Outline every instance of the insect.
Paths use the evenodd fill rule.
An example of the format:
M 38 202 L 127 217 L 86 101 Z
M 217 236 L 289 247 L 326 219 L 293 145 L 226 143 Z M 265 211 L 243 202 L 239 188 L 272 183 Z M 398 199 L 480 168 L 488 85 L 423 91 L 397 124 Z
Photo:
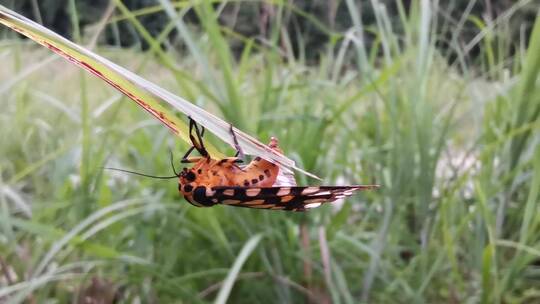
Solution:
M 179 179 L 178 188 L 180 192 L 189 203 L 199 207 L 209 207 L 220 204 L 241 207 L 277 210 L 300 211 L 317 207 L 324 203 L 330 202 L 352 195 L 356 191 L 378 188 L 378 185 L 324 186 L 297 186 L 293 175 L 282 172 L 277 165 L 260 157 L 255 158 L 247 165 L 241 166 L 242 160 L 238 157 L 243 155 L 231 125 L 230 131 L 237 151 L 236 156 L 220 159 L 212 159 L 206 150 L 203 143 L 204 128 L 199 129 L 198 125 L 190 117 L 189 134 L 192 145 L 180 162 L 192 164 L 191 168 L 185 168 L 179 173 L 174 170 Z M 279 153 L 282 153 L 276 138 L 272 137 L 267 147 Z M 193 150 L 197 150 L 201 157 L 188 157 Z
M 251 208 L 276 210 L 297 211 L 305 211 L 312 208 L 318 207 L 322 204 L 353 195 L 356 191 L 375 189 L 379 187 L 378 185 L 322 186 L 297 186 L 293 174 L 288 172 L 283 172 L 278 165 L 259 157 L 254 158 L 248 165 L 241 166 L 243 154 L 231 125 L 230 131 L 237 152 L 235 156 L 221 159 L 213 159 L 207 151 L 203 143 L 204 128 L 200 129 L 196 122 L 189 117 L 189 135 L 192 145 L 182 158 L 181 163 L 192 164 L 190 168 L 184 167 L 181 172 L 176 171 L 171 154 L 171 163 L 175 176 L 163 177 L 148 175 L 126 170 L 109 168 L 115 170 L 160 179 L 178 178 L 178 190 L 188 202 L 197 207 L 211 207 L 215 205 L 226 205 Z M 276 138 L 272 137 L 268 147 L 278 153 L 283 154 Z M 197 157 L 188 157 L 195 150 L 201 155 Z

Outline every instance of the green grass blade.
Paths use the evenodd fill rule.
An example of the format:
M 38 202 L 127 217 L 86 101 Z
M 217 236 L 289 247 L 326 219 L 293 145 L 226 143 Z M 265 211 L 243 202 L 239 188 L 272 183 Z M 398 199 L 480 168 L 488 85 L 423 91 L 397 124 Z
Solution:
M 517 109 L 513 123 L 513 128 L 536 121 L 540 118 L 540 88 L 537 84 L 540 74 L 540 15 L 537 14 L 536 21 L 530 37 L 531 37 L 527 55 L 523 66 L 524 68 L 521 77 L 516 98 Z M 510 166 L 510 170 L 516 166 L 519 159 L 524 150 L 525 141 L 530 137 L 530 132 L 514 137 L 511 143 Z
M 257 234 L 249 239 L 244 246 L 238 255 L 225 280 L 222 286 L 214 303 L 219 304 L 224 304 L 226 303 L 235 281 L 238 276 L 243 265 L 260 241 L 263 235 Z

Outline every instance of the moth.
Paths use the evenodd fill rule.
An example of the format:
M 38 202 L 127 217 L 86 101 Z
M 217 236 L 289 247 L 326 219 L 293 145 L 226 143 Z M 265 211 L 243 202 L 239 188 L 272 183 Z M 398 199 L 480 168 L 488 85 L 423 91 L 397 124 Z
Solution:
M 262 209 L 296 211 L 303 211 L 320 206 L 322 204 L 353 195 L 357 191 L 375 189 L 379 185 L 324 186 L 297 186 L 293 174 L 282 172 L 278 165 L 259 157 L 254 158 L 250 163 L 245 166 L 241 166 L 243 153 L 237 142 L 232 126 L 230 130 L 237 152 L 235 156 L 221 159 L 213 159 L 205 149 L 203 140 L 204 128 L 199 129 L 198 125 L 190 117 L 189 134 L 192 146 L 182 158 L 181 163 L 191 164 L 191 168 L 185 168 L 180 172 L 175 174 L 178 178 L 178 190 L 190 204 L 200 207 L 211 207 L 215 205 L 224 205 Z M 267 147 L 282 154 L 276 138 L 272 137 Z M 200 157 L 188 157 L 193 150 L 198 150 Z
M 204 127 L 200 129 L 196 122 L 189 117 L 189 135 L 192 145 L 182 158 L 181 163 L 190 164 L 190 168 L 184 167 L 181 172 L 176 171 L 171 153 L 171 163 L 175 176 L 164 177 L 148 175 L 126 170 L 110 168 L 111 169 L 143 176 L 163 179 L 178 178 L 178 190 L 189 203 L 198 207 L 211 207 L 215 205 L 225 205 L 249 208 L 294 211 L 305 211 L 309 209 L 318 207 L 323 204 L 353 195 L 356 191 L 376 189 L 378 185 L 322 186 L 297 186 L 293 173 L 282 171 L 279 166 L 260 157 L 255 157 L 248 165 L 243 165 L 243 155 L 231 124 L 230 131 L 237 152 L 235 156 L 221 159 L 213 159 L 207 151 L 203 143 Z M 279 147 L 277 138 L 272 137 L 268 147 L 278 153 L 284 154 Z M 188 157 L 195 149 L 201 155 L 197 157 Z

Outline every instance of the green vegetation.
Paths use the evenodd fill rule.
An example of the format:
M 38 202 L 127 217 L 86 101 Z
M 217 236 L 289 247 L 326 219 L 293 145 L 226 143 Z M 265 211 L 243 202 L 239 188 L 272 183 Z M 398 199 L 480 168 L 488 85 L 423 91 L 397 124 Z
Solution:
M 101 169 L 106 165 L 159 175 L 170 175 L 169 148 L 179 157 L 188 147 L 154 119 L 108 85 L 29 41 L 5 38 L 0 43 L 0 301 L 43 303 L 52 298 L 63 304 L 87 297 L 118 298 L 120 302 L 231 303 L 365 302 L 384 303 L 438 302 L 525 303 L 540 301 L 540 217 L 538 212 L 540 192 L 540 18 L 536 20 L 530 36 L 515 36 L 513 14 L 523 9 L 539 10 L 528 1 L 518 1 L 491 22 L 465 12 L 454 20 L 426 1 L 413 1 L 408 10 L 397 3 L 399 20 L 390 20 L 383 5 L 375 4 L 375 24 L 362 23 L 356 1 L 344 1 L 355 27 L 331 34 L 316 64 L 309 60 L 300 34 L 280 30 L 288 13 L 316 22 L 316 18 L 290 6 L 287 1 L 274 1 L 266 39 L 245 37 L 216 22 L 221 7 L 242 3 L 158 2 L 171 21 L 159 35 L 149 35 L 135 17 L 152 11 L 133 12 L 116 0 L 117 14 L 112 20 L 129 20 L 149 46 L 149 50 L 96 48 L 99 53 L 218 115 L 265 141 L 272 135 L 279 137 L 283 150 L 304 168 L 324 178 L 327 184 L 381 183 L 381 190 L 361 194 L 336 207 L 329 205 L 301 214 L 226 207 L 194 208 L 178 196 L 176 181 L 153 180 Z M 160 48 L 172 30 L 176 30 L 184 51 Z M 201 28 L 188 27 L 179 17 L 188 11 L 200 17 Z M 480 34 L 467 41 L 459 34 L 464 25 L 477 27 Z M 96 25 L 94 33 L 73 36 L 85 45 L 104 28 Z M 232 150 L 209 136 L 214 144 L 230 154 Z M 244 46 L 238 57 L 232 50 L 232 43 Z M 297 177 L 299 184 L 315 183 L 302 176 Z M 367 49 L 362 34 L 372 41 Z M 71 14 L 73 24 L 78 24 L 77 14 Z M 452 37 L 443 36 L 452 27 Z

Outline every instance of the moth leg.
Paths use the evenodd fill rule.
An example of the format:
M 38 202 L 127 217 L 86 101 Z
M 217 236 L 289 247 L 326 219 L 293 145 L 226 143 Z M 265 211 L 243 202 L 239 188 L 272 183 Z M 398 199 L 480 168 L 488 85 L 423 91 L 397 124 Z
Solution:
M 182 158 L 181 161 L 182 163 L 186 163 L 185 162 L 184 160 L 188 159 L 188 157 L 190 154 L 195 148 L 193 145 L 192 148 L 191 146 Z
M 217 164 L 218 166 L 227 165 L 232 165 L 237 163 L 241 163 L 244 161 L 237 157 L 228 157 L 220 160 Z
M 240 162 L 244 162 L 241 160 L 244 159 L 245 156 L 239 144 L 235 133 L 232 124 L 229 124 L 229 130 L 233 139 L 234 145 L 237 152 L 236 151 L 235 157 L 237 157 Z
M 181 163 L 196 163 L 200 161 L 200 160 L 204 158 L 200 157 L 186 157 L 181 160 Z
M 204 126 L 201 125 L 200 128 L 201 128 L 200 132 L 200 136 L 199 141 L 200 139 L 202 143 L 202 139 L 204 136 L 205 130 L 206 130 Z M 197 127 L 197 125 L 195 122 L 195 127 Z
M 188 117 L 190 122 L 189 125 L 189 136 L 195 149 L 204 157 L 206 157 L 209 155 L 207 151 L 204 146 L 204 143 L 202 139 L 202 135 L 204 134 L 204 128 L 202 128 L 202 132 L 200 131 L 196 122 L 189 116 Z M 193 135 L 193 127 L 195 130 L 195 132 L 197 136 L 197 141 Z
M 183 163 L 190 162 L 185 160 L 189 159 L 188 158 L 188 157 L 195 148 L 194 142 L 194 138 L 191 135 L 193 126 L 192 125 L 192 121 L 193 121 L 190 117 L 190 138 L 192 141 L 192 145 L 184 155 L 182 158 L 181 162 Z M 205 132 L 205 128 L 203 127 L 200 128 L 202 129 L 200 134 L 202 139 L 202 136 L 203 138 Z M 172 154 L 171 157 L 172 159 Z
M 200 131 L 198 126 L 196 122 L 194 122 L 195 131 L 197 136 L 197 138 L 200 144 L 200 152 L 202 156 L 207 157 L 208 155 L 208 153 L 206 149 L 205 148 L 204 143 L 202 139 L 202 134 L 203 136 L 205 128 L 202 128 L 202 132 Z

